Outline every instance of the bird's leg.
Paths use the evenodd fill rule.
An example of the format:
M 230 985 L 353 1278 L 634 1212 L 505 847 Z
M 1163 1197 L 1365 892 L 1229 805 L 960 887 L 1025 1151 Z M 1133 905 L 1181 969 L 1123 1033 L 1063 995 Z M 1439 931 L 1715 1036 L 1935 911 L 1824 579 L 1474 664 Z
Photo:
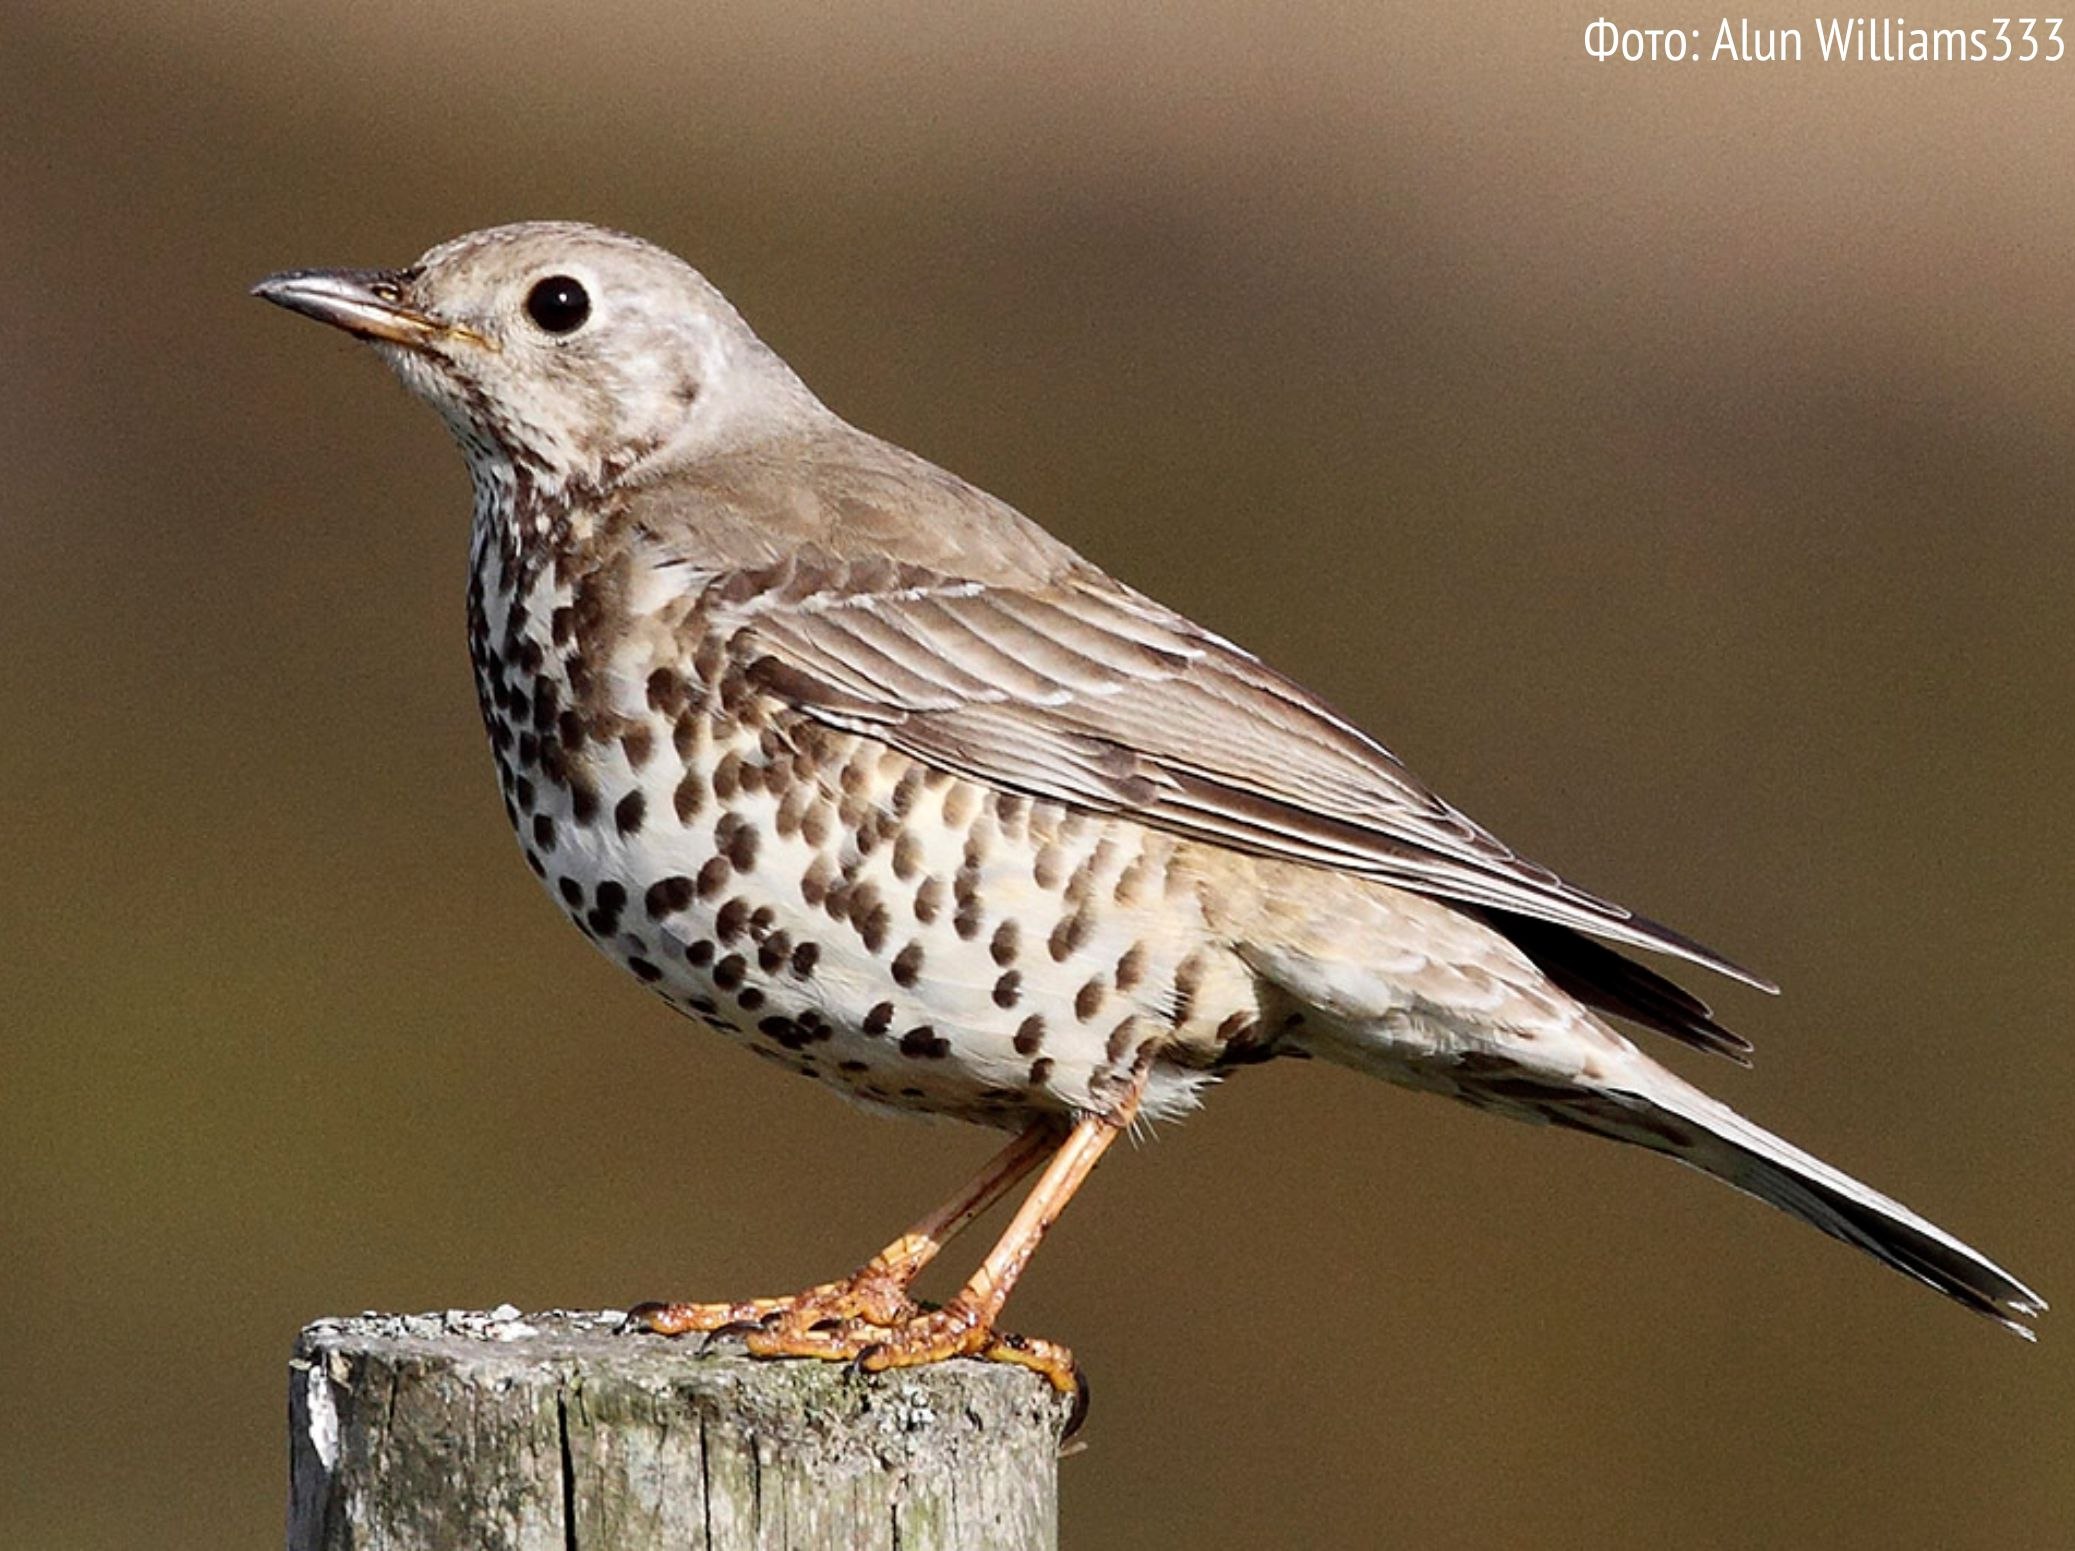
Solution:
M 956 1195 L 919 1221 L 844 1280 L 821 1284 L 796 1294 L 723 1303 L 644 1304 L 631 1311 L 628 1322 L 663 1336 L 715 1331 L 734 1326 L 757 1325 L 788 1334 L 807 1331 L 829 1322 L 859 1321 L 871 1327 L 890 1328 L 916 1312 L 906 1290 L 946 1244 L 1035 1168 L 1060 1143 L 1057 1127 L 1047 1120 L 1027 1129 L 991 1158 Z
M 853 1321 L 822 1329 L 764 1329 L 750 1335 L 747 1348 L 755 1355 L 856 1359 L 868 1371 L 927 1364 L 963 1355 L 1014 1363 L 1041 1373 L 1064 1393 L 1075 1393 L 1081 1384 L 1070 1351 L 1056 1343 L 999 1332 L 995 1327 L 1000 1311 L 1042 1239 L 1110 1145 L 1135 1115 L 1144 1079 L 1143 1072 L 1125 1100 L 1112 1114 L 1084 1117 L 1071 1130 L 993 1249 L 959 1292 L 939 1310 L 911 1309 L 888 1328 L 872 1328 Z

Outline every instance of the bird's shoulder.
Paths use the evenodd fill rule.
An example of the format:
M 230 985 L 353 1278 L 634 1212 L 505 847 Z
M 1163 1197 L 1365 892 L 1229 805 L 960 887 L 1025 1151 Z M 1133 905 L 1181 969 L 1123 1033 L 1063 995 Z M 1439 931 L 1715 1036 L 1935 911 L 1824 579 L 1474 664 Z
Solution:
M 1011 506 L 928 459 L 832 418 L 789 434 L 718 452 L 619 493 L 616 526 L 649 553 L 717 577 L 768 569 L 789 558 L 805 569 L 829 572 L 832 586 L 849 574 L 866 590 L 893 567 L 1003 586 L 1036 585 L 1094 570 L 1076 552 Z

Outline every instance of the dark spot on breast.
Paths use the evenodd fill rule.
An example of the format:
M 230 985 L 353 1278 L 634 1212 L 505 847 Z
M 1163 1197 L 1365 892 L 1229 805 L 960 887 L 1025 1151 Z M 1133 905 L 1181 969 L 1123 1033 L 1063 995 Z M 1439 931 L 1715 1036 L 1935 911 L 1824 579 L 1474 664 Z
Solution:
M 1130 1050 L 1137 1021 L 1136 1016 L 1126 1016 L 1113 1028 L 1106 1042 L 1106 1058 L 1113 1063 L 1121 1061 Z
M 942 803 L 942 811 L 945 824 L 949 828 L 962 829 L 970 822 L 979 805 L 979 790 L 968 781 L 958 780 L 946 788 Z
M 1033 1087 L 1043 1086 L 1048 1080 L 1055 1064 L 1052 1057 L 1040 1057 L 1031 1063 L 1028 1074 L 1028 1084 Z
M 815 856 L 801 876 L 800 887 L 801 898 L 810 907 L 821 906 L 826 900 L 833 870 L 832 866 L 825 856 Z
M 743 1009 L 754 1012 L 766 1002 L 765 993 L 759 988 L 753 985 L 744 985 L 736 994 L 736 1000 Z
M 1010 1009 L 1017 1005 L 1021 995 L 1022 976 L 1020 971 L 1010 970 L 999 976 L 992 990 L 992 999 L 997 1006 L 1004 1009 Z
M 673 792 L 673 807 L 680 824 L 688 825 L 699 813 L 703 805 L 704 797 L 703 784 L 696 773 L 689 773 L 679 783 Z
M 575 879 L 567 876 L 557 878 L 557 888 L 562 898 L 570 907 L 582 907 L 585 903 L 585 892 L 582 884 Z
M 566 752 L 575 752 L 582 747 L 586 738 L 585 726 L 581 717 L 573 710 L 564 710 L 559 714 L 556 724 L 556 731 L 559 742 Z
M 669 914 L 684 910 L 692 903 L 694 888 L 691 878 L 680 875 L 673 875 L 657 881 L 645 891 L 644 904 L 647 915 L 653 919 L 659 919 Z
M 646 684 L 646 702 L 651 709 L 663 714 L 673 716 L 681 709 L 688 698 L 688 691 L 681 677 L 670 667 L 660 667 L 651 673 Z
M 875 955 L 883 951 L 890 928 L 890 912 L 884 903 L 876 898 L 876 892 L 869 883 L 861 886 L 854 892 L 859 896 L 870 896 L 851 903 L 851 920 L 867 950 Z
M 963 849 L 961 871 L 978 876 L 988 855 L 990 842 L 992 838 L 990 830 L 976 825 L 969 833 Z
M 802 816 L 800 823 L 801 838 L 811 847 L 818 850 L 827 843 L 833 830 L 835 817 L 833 808 L 825 799 L 815 802 Z
M 1172 1020 L 1176 1026 L 1186 1024 L 1193 1014 L 1195 1000 L 1205 974 L 1205 967 L 1201 954 L 1191 953 L 1175 969 Z
M 759 847 L 759 831 L 753 823 L 742 821 L 735 829 L 727 848 L 727 854 L 730 862 L 737 870 L 746 873 L 754 869 Z
M 1137 986 L 1143 978 L 1146 959 L 1146 951 L 1142 943 L 1135 943 L 1120 956 L 1114 971 L 1114 983 L 1119 992 L 1128 992 Z
M 614 823 L 619 835 L 630 835 L 638 832 L 642 825 L 645 812 L 645 797 L 639 788 L 627 792 L 614 807 Z
M 895 1014 L 895 1008 L 891 1002 L 883 1001 L 877 1003 L 866 1013 L 861 1026 L 865 1034 L 875 1036 L 883 1035 L 889 1028 Z
M 774 974 L 788 962 L 791 949 L 790 935 L 781 930 L 764 937 L 759 941 L 758 962 L 760 970 L 766 974 Z M 756 928 L 753 919 L 752 932 Z
M 641 980 L 652 983 L 660 979 L 662 972 L 655 964 L 638 956 L 630 956 L 626 961 L 629 969 Z
M 913 881 L 921 869 L 923 848 L 920 838 L 912 831 L 904 830 L 895 837 L 892 855 L 892 867 L 896 878 L 903 882 Z
M 1103 982 L 1099 977 L 1086 982 L 1076 994 L 1073 1006 L 1077 1018 L 1085 1022 L 1095 1017 L 1103 1005 L 1107 992 Z
M 744 934 L 750 913 L 750 907 L 746 899 L 736 896 L 726 901 L 717 912 L 715 920 L 715 934 L 722 943 L 732 943 Z
M 723 991 L 732 993 L 741 988 L 745 979 L 747 967 L 745 959 L 741 955 L 730 953 L 714 964 L 712 971 L 712 978 L 716 986 Z
M 1040 847 L 1033 861 L 1033 879 L 1040 888 L 1049 890 L 1058 888 L 1067 871 L 1065 855 L 1061 848 L 1051 843 Z
M 914 898 L 913 911 L 918 922 L 925 925 L 933 924 L 939 917 L 942 910 L 945 890 L 941 879 L 933 876 L 924 880 L 918 887 Z
M 1014 1035 L 1013 1046 L 1017 1053 L 1023 1055 L 1034 1055 L 1041 1047 L 1045 1032 L 1045 1021 L 1041 1015 L 1033 1014 L 1024 1019 Z
M 694 881 L 695 894 L 700 898 L 710 898 L 725 887 L 733 871 L 725 856 L 715 856 L 709 858 L 701 867 Z
M 586 917 L 587 924 L 600 935 L 609 935 L 617 929 L 619 918 L 626 904 L 627 893 L 623 885 L 615 881 L 608 880 L 599 883 L 595 888 L 594 907 Z
M 722 756 L 713 769 L 711 783 L 716 798 L 724 804 L 732 800 L 741 792 L 743 761 L 738 753 L 731 751 Z
M 694 968 L 704 968 L 712 964 L 716 953 L 716 944 L 709 939 L 701 938 L 686 943 L 684 953 L 687 960 Z
M 876 844 L 876 831 L 867 827 L 868 809 L 866 799 L 861 796 L 851 796 L 843 799 L 838 805 L 836 819 L 839 828 L 849 835 L 862 854 L 868 854 Z
M 622 732 L 620 739 L 622 749 L 631 769 L 639 770 L 651 756 L 653 748 L 653 734 L 647 723 L 637 723 Z
M 519 806 L 529 811 L 533 808 L 537 799 L 537 793 L 533 782 L 524 775 L 518 777 L 515 783 L 515 792 Z
M 1091 930 L 1089 918 L 1084 911 L 1076 910 L 1061 919 L 1049 935 L 1047 943 L 1048 951 L 1054 962 L 1063 963 L 1083 946 Z
M 924 960 L 924 952 L 920 942 L 910 942 L 897 954 L 892 963 L 891 972 L 896 983 L 904 988 L 913 986 L 919 977 Z
M 546 870 L 541 857 L 535 852 L 529 849 L 526 853 L 526 860 L 529 867 L 536 875 L 545 878 Z
M 1020 947 L 1020 927 L 1014 919 L 1005 919 L 997 926 L 990 943 L 990 955 L 997 966 L 1006 967 L 1015 961 Z
M 539 814 L 534 816 L 532 830 L 535 843 L 541 850 L 550 852 L 555 848 L 556 838 L 554 821 L 549 815 Z
M 900 1038 L 899 1047 L 902 1054 L 913 1058 L 926 1059 L 943 1059 L 950 1054 L 950 1044 L 948 1040 L 938 1035 L 932 1026 L 920 1025 L 906 1031 Z
M 911 811 L 922 788 L 922 767 L 910 763 L 897 780 L 889 796 L 889 806 L 896 816 L 904 817 Z
M 819 960 L 821 950 L 818 944 L 812 941 L 803 941 L 794 948 L 790 957 L 790 969 L 797 978 L 806 979 L 812 975 Z
M 596 818 L 599 810 L 599 798 L 595 787 L 586 779 L 572 776 L 569 785 L 572 818 L 579 824 L 588 825 Z
M 757 1025 L 759 1031 L 786 1048 L 794 1050 L 802 1049 L 810 1042 L 807 1033 L 794 1019 L 776 1015 L 761 1018 Z

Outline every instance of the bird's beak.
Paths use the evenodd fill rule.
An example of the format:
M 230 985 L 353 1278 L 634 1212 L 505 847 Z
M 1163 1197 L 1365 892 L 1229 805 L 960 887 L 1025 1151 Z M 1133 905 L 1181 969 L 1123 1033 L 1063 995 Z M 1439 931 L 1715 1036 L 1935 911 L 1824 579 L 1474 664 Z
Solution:
M 273 275 L 253 286 L 251 294 L 343 330 L 357 337 L 424 351 L 459 338 L 486 345 L 479 334 L 404 304 L 408 276 L 399 271 L 366 269 L 292 270 Z

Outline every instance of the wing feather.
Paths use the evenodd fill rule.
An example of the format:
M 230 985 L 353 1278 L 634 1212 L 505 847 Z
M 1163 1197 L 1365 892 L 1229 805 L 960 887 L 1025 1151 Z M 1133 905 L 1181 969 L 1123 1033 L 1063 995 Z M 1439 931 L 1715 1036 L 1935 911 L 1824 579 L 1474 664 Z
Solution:
M 1391 752 L 1312 694 L 1234 645 L 1092 572 L 1040 587 L 991 586 L 915 573 L 865 574 L 836 565 L 824 576 L 795 556 L 780 587 L 731 587 L 737 646 L 761 680 L 809 716 L 874 733 L 918 758 L 993 785 L 1098 811 L 1126 813 L 1171 831 L 1267 856 L 1354 871 L 1430 896 L 1689 960 L 1768 991 L 1770 983 L 1691 939 L 1581 889 L 1514 852 L 1422 784 Z M 1575 980 L 1607 980 L 1606 998 L 1699 1042 L 1724 1043 L 1705 1007 L 1646 970 L 1618 974 L 1606 960 L 1562 946 L 1542 928 L 1526 935 L 1560 958 Z

